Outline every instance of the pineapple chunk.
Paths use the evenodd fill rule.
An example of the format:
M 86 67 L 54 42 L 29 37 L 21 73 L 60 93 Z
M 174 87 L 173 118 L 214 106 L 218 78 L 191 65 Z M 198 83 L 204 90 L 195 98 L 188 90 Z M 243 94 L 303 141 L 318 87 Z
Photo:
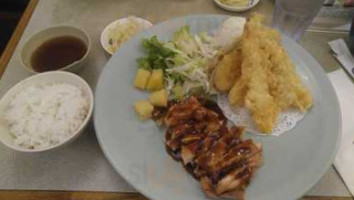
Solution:
M 145 100 L 139 100 L 141 101 L 136 101 L 134 105 L 135 110 L 141 120 L 146 120 L 151 118 L 152 116 L 152 112 L 154 108 L 154 107 L 149 101 Z
M 143 90 L 145 89 L 149 79 L 151 76 L 151 72 L 147 70 L 143 69 L 139 69 L 137 72 L 135 79 L 134 84 L 135 87 Z
M 149 98 L 149 102 L 150 101 L 152 105 L 162 107 L 167 107 L 168 99 L 168 95 L 166 91 L 167 90 L 161 89 L 163 90 L 156 91 L 151 94 Z
M 164 86 L 164 75 L 162 69 L 157 69 L 159 70 L 153 70 L 146 87 L 147 90 L 153 91 L 162 89 Z

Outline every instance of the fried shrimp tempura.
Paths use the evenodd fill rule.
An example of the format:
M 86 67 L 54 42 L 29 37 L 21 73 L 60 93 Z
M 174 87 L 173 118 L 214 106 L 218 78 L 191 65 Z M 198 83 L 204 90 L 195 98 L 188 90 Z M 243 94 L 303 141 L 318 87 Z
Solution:
M 242 61 L 241 50 L 236 48 L 224 55 L 223 55 L 220 61 L 217 65 L 214 74 L 214 83 L 217 90 L 225 92 L 231 89 L 231 87 L 234 85 L 236 78 L 237 80 L 241 73 L 241 67 Z
M 266 51 L 270 53 L 270 61 L 274 67 L 273 67 L 271 71 L 275 78 L 268 80 L 269 84 L 271 87 L 271 93 L 280 108 L 283 110 L 289 107 L 294 107 L 299 109 L 304 113 L 312 104 L 312 97 L 307 88 L 303 86 L 301 79 L 296 73 L 295 69 L 289 57 L 284 49 L 277 43 L 270 41 L 264 41 L 264 47 Z
M 238 46 L 234 47 L 240 53 L 227 55 L 232 55 L 236 58 L 223 57 L 215 69 L 215 73 L 214 84 L 219 91 L 228 91 L 231 78 L 228 78 L 226 82 L 223 77 L 233 76 L 234 80 L 233 85 L 229 91 L 229 103 L 236 107 L 245 106 L 251 113 L 253 118 L 261 132 L 266 133 L 271 133 L 281 111 L 290 107 L 297 108 L 305 113 L 312 104 L 312 97 L 308 90 L 303 84 L 296 71 L 294 66 L 281 43 L 281 36 L 277 31 L 267 27 L 262 24 L 263 16 L 254 14 L 246 24 L 245 29 Z M 235 69 L 234 73 L 229 72 L 233 69 Z M 216 77 L 217 71 L 220 74 Z M 235 60 L 242 63 L 235 62 Z
M 268 83 L 269 69 L 271 66 L 271 64 L 267 58 L 269 57 L 268 53 L 258 47 L 258 41 L 254 41 L 253 43 L 244 43 L 242 48 L 243 50 L 245 62 L 243 62 L 242 67 L 242 72 L 245 78 L 247 85 L 248 90 L 244 98 L 245 107 L 249 109 L 259 129 L 263 132 L 271 132 L 273 128 L 275 122 L 280 112 L 280 110 L 276 103 L 274 97 L 269 93 L 270 89 Z

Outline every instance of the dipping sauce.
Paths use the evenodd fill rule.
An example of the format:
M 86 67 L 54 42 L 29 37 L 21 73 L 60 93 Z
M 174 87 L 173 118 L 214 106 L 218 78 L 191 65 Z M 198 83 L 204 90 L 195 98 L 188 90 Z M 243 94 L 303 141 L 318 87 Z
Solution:
M 87 48 L 86 44 L 80 39 L 73 36 L 63 36 L 54 38 L 44 42 L 44 43 L 37 48 L 31 56 L 30 62 L 33 69 L 37 72 L 53 71 L 64 67 L 72 63 L 81 59 L 85 55 Z

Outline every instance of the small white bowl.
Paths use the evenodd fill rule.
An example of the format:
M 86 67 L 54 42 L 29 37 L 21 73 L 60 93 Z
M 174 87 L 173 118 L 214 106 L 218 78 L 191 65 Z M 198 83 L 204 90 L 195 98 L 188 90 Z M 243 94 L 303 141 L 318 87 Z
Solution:
M 111 51 L 109 47 L 110 46 L 109 41 L 109 30 L 114 28 L 120 24 L 123 24 L 127 22 L 130 17 L 125 17 L 127 18 L 122 18 L 112 22 L 104 28 L 103 32 L 102 30 L 100 41 L 101 39 L 101 44 L 104 49 L 108 54 L 112 55 L 115 53 Z M 144 19 L 132 16 L 137 20 L 137 22 L 144 28 L 142 29 L 146 29 L 154 25 L 150 22 Z
M 41 45 L 45 42 L 51 39 L 63 36 L 72 36 L 82 40 L 85 44 L 87 48 L 86 52 L 81 59 L 55 71 L 61 70 L 64 71 L 77 72 L 83 65 L 87 58 L 91 48 L 91 43 L 89 35 L 82 29 L 76 27 L 64 25 L 58 25 L 60 26 L 55 26 L 47 28 L 36 33 L 29 38 L 24 44 L 20 52 L 20 59 L 24 68 L 32 73 L 41 73 L 34 70 L 31 64 L 31 57 L 34 51 Z
M 0 101 L 0 140 L 3 144 L 12 149 L 17 151 L 24 152 L 41 152 L 51 150 L 59 147 L 69 143 L 73 141 L 83 132 L 89 121 L 92 115 L 93 106 L 94 102 L 93 95 L 92 91 L 89 85 L 80 77 L 74 74 L 69 72 L 59 71 L 52 71 L 50 72 L 44 72 L 30 77 L 18 83 L 14 86 L 4 95 Z M 12 98 L 19 92 L 30 85 L 37 84 L 41 85 L 43 84 L 58 83 L 68 83 L 76 86 L 80 88 L 83 92 L 89 103 L 89 109 L 86 117 L 81 125 L 76 132 L 75 131 L 72 135 L 62 142 L 54 145 L 39 149 L 28 149 L 22 148 L 14 144 L 14 137 L 10 133 L 8 125 L 4 118 L 4 114 L 5 110 L 8 106 Z
M 214 0 L 215 3 L 220 7 L 225 10 L 235 12 L 242 12 L 248 10 L 252 8 L 258 4 L 260 0 L 254 0 L 253 1 L 250 5 L 244 6 L 231 6 L 224 4 L 218 0 Z M 251 0 L 249 0 L 251 1 L 253 0 Z

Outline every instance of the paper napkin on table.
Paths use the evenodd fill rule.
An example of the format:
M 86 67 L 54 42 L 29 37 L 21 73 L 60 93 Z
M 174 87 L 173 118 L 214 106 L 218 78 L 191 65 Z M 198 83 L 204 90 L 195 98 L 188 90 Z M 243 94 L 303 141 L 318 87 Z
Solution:
M 341 176 L 350 192 L 354 197 L 354 84 L 344 70 L 340 69 L 335 71 L 328 74 L 329 79 L 330 79 L 335 90 L 338 98 L 341 110 L 342 116 L 342 133 L 341 144 L 338 150 L 338 152 L 334 160 L 334 165 L 337 170 Z

